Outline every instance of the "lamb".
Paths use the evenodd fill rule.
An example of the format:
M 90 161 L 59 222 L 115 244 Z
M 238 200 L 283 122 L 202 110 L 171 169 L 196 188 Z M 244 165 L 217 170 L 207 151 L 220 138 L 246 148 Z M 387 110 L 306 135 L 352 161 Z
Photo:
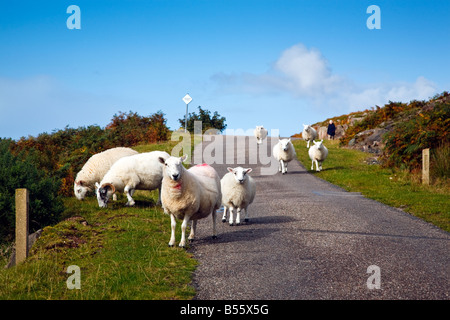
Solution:
M 250 168 L 244 168 L 240 167 L 234 168 L 228 167 L 227 169 L 229 172 L 225 174 L 221 180 L 222 202 L 224 209 L 224 213 L 222 218 L 222 222 L 226 222 L 227 208 L 230 212 L 229 225 L 233 226 L 233 211 L 235 207 L 237 212 L 236 217 L 236 225 L 240 225 L 240 217 L 241 211 L 245 211 L 245 222 L 248 222 L 249 218 L 247 209 L 254 199 L 256 191 L 256 186 L 252 177 L 247 174 L 253 170 Z
M 74 183 L 74 194 L 78 200 L 83 200 L 85 197 L 88 191 L 93 191 L 96 183 L 100 182 L 113 164 L 119 159 L 123 157 L 138 154 L 138 152 L 130 148 L 118 147 L 117 148 L 113 148 L 91 156 L 78 173 Z
M 307 125 L 303 124 L 304 129 L 303 129 L 302 133 L 302 137 L 306 142 L 307 140 L 307 148 L 311 147 L 310 146 L 310 142 L 315 140 L 318 136 L 317 132 L 314 128 L 309 125 Z
M 220 179 L 216 171 L 212 167 L 207 164 L 201 164 L 185 169 L 182 163 L 188 158 L 185 154 L 183 157 L 172 157 L 165 159 L 161 157 L 159 160 L 164 165 L 161 198 L 163 208 L 165 213 L 170 215 L 171 221 L 171 237 L 168 245 L 171 247 L 175 244 L 175 236 L 176 218 L 183 220 L 181 227 L 182 234 L 179 247 L 185 247 L 186 243 L 186 228 L 188 223 L 192 221 L 191 231 L 188 240 L 193 242 L 195 235 L 197 220 L 205 218 L 212 214 L 213 226 L 213 239 L 217 238 L 216 233 L 216 210 L 220 207 L 222 199 L 220 185 Z
M 135 202 L 132 197 L 136 190 L 151 190 L 160 189 L 161 195 L 161 184 L 163 176 L 163 166 L 159 163 L 159 158 L 167 159 L 171 156 L 166 152 L 160 151 L 152 151 L 138 154 L 122 158 L 113 164 L 110 169 L 105 175 L 100 183 L 96 183 L 96 191 L 99 207 L 106 208 L 111 195 L 117 192 L 124 192 L 128 200 L 125 206 L 134 206 Z
M 256 129 L 254 130 L 254 134 L 257 140 L 257 143 L 260 144 L 261 144 L 263 140 L 267 137 L 268 131 L 262 126 L 256 126 Z
M 328 149 L 323 145 L 323 140 L 319 141 L 320 142 L 313 141 L 314 145 L 308 150 L 309 156 L 312 161 L 311 171 L 314 167 L 314 162 L 316 165 L 316 171 L 321 171 L 322 169 L 322 165 L 323 161 L 327 158 L 328 153 Z
M 296 157 L 296 153 L 293 145 L 290 138 L 288 139 L 280 139 L 279 137 L 279 141 L 273 148 L 273 155 L 278 162 L 279 160 L 279 171 L 283 174 L 287 173 L 287 168 L 288 162 L 292 161 Z

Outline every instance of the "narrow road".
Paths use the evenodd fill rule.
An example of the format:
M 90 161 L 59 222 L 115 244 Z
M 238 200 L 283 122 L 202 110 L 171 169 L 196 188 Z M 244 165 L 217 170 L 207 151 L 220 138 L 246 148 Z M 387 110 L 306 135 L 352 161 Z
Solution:
M 229 151 L 228 164 L 210 164 L 215 167 L 221 177 L 227 172 L 225 168 L 240 166 L 253 168 L 252 176 L 257 184 L 257 192 L 254 203 L 249 207 L 250 221 L 233 227 L 221 222 L 220 212 L 217 221 L 218 239 L 212 241 L 212 218 L 199 220 L 196 238 L 189 249 L 200 262 L 194 276 L 194 284 L 197 290 L 196 299 L 229 300 L 247 299 L 251 300 L 330 299 L 449 299 L 449 276 L 450 234 L 435 227 L 402 211 L 366 198 L 357 193 L 349 193 L 308 173 L 298 161 L 289 162 L 287 174 L 262 174 L 261 168 L 267 168 L 269 164 L 253 163 L 252 156 L 259 152 L 259 147 L 271 155 L 272 146 L 278 139 L 268 139 L 268 145 L 258 146 L 254 137 L 247 137 L 245 151 L 246 164 L 238 163 L 244 149 L 234 142 L 234 156 Z M 223 147 L 223 153 L 232 149 L 228 137 Z M 380 284 L 380 288 L 369 289 L 367 283 L 369 278 L 372 285 Z M 203 150 L 207 151 L 208 143 L 203 143 Z M 377 270 L 367 272 L 370 265 Z M 203 161 L 208 162 L 206 156 Z

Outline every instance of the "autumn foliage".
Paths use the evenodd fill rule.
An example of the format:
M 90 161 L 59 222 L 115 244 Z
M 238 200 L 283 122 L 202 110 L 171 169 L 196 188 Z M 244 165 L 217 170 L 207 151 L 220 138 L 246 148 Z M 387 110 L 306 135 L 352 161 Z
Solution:
M 94 125 L 76 128 L 67 128 L 50 133 L 43 133 L 35 137 L 22 138 L 11 145 L 11 151 L 16 155 L 22 153 L 32 158 L 36 167 L 47 175 L 58 178 L 61 183 L 60 194 L 66 196 L 73 196 L 73 188 L 74 178 L 83 165 L 92 155 L 113 147 L 129 147 L 139 144 L 145 144 L 168 140 L 169 132 L 163 112 L 158 112 L 146 117 L 130 111 L 129 113 L 121 113 L 114 115 L 110 123 L 104 128 Z

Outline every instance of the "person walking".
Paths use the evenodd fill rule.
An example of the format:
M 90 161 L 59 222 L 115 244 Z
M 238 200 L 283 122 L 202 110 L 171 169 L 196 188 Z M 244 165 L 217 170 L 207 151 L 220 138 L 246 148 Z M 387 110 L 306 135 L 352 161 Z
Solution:
M 334 125 L 333 120 L 330 120 L 329 123 L 327 130 L 327 132 L 329 140 L 334 140 L 335 133 L 336 129 L 335 124 Z

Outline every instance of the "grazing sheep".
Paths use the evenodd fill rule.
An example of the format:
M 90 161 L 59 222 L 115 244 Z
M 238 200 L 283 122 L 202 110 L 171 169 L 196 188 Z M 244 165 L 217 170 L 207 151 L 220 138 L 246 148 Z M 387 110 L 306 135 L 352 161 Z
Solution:
M 175 236 L 176 218 L 183 220 L 181 227 L 182 233 L 179 247 L 185 247 L 186 243 L 185 237 L 187 224 L 192 220 L 192 227 L 188 240 L 194 240 L 197 221 L 199 219 L 205 218 L 212 214 L 213 226 L 213 238 L 216 238 L 216 210 L 221 206 L 221 198 L 220 179 L 216 171 L 210 166 L 206 164 L 201 164 L 185 169 L 182 163 L 188 158 L 185 154 L 183 157 L 171 157 L 166 160 L 160 157 L 160 162 L 164 164 L 164 171 L 162 183 L 161 201 L 165 213 L 170 215 L 171 221 L 171 237 L 168 245 L 172 247 L 175 243 Z
M 233 226 L 233 211 L 235 207 L 237 212 L 236 217 L 236 225 L 240 225 L 240 215 L 242 210 L 245 211 L 245 223 L 249 220 L 247 207 L 254 201 L 256 189 L 255 183 L 252 177 L 247 174 L 253 170 L 250 168 L 241 168 L 243 167 L 232 168 L 228 167 L 227 169 L 229 172 L 225 174 L 221 180 L 222 202 L 224 209 L 224 213 L 222 218 L 222 222 L 226 222 L 227 208 L 230 212 L 229 225 Z
M 257 143 L 260 144 L 261 144 L 263 140 L 267 137 L 268 131 L 262 126 L 256 126 L 256 129 L 254 130 L 254 134 L 257 140 Z
M 74 186 L 74 194 L 78 200 L 82 200 L 85 198 L 87 191 L 93 191 L 96 183 L 100 182 L 113 164 L 119 159 L 123 157 L 138 154 L 138 152 L 130 148 L 119 147 L 113 148 L 91 156 L 78 173 L 75 179 Z
M 321 171 L 322 169 L 322 165 L 323 161 L 327 158 L 328 153 L 328 149 L 323 145 L 323 140 L 319 141 L 320 142 L 313 141 L 314 145 L 308 150 L 309 156 L 312 161 L 311 171 L 314 167 L 314 162 L 316 165 L 316 171 Z
M 314 128 L 309 125 L 307 125 L 303 124 L 304 128 L 302 132 L 302 137 L 306 142 L 307 140 L 307 148 L 311 147 L 310 146 L 310 142 L 315 140 L 318 136 L 317 132 Z
M 96 183 L 96 191 L 99 207 L 106 208 L 111 195 L 117 191 L 126 193 L 128 201 L 125 206 L 133 206 L 135 202 L 132 197 L 136 189 L 141 190 L 153 190 L 159 188 L 161 193 L 161 184 L 163 176 L 163 167 L 159 161 L 159 158 L 167 159 L 171 155 L 162 151 L 152 151 L 138 154 L 122 158 L 112 165 L 110 169 L 105 175 L 100 183 Z
M 287 168 L 288 162 L 289 162 L 295 158 L 296 158 L 296 153 L 294 147 L 291 142 L 291 139 L 282 139 L 278 138 L 280 139 L 278 143 L 273 147 L 273 155 L 278 162 L 279 160 L 279 171 L 283 174 L 287 173 Z

